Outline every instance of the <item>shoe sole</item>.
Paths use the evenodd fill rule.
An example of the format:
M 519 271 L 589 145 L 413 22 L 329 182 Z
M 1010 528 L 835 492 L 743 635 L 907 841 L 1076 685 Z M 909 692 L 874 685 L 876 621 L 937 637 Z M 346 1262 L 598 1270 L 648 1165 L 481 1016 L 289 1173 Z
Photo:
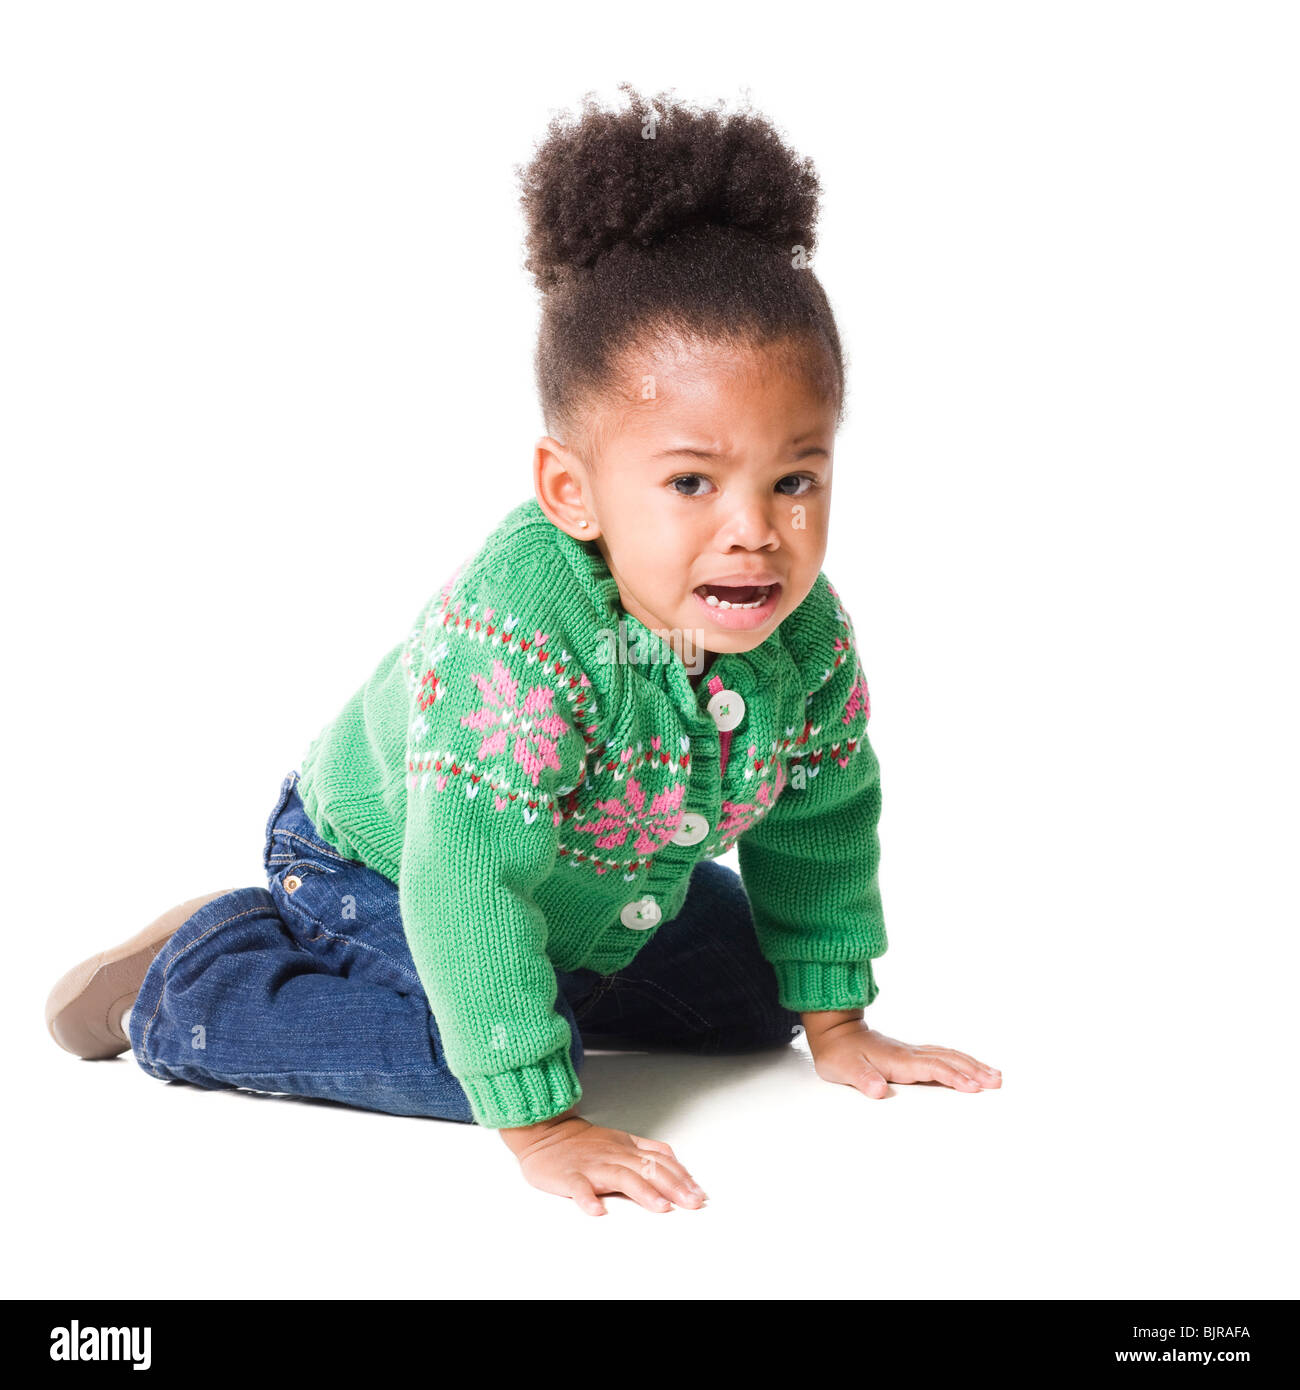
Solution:
M 52 988 L 46 1003 L 45 1018 L 49 1034 L 60 1047 L 84 1059 L 108 1059 L 130 1050 L 130 1041 L 122 1026 L 122 1017 L 135 1000 L 152 960 L 176 931 L 203 906 L 236 889 L 225 889 L 188 900 L 165 912 L 130 940 L 85 960 L 65 973 Z

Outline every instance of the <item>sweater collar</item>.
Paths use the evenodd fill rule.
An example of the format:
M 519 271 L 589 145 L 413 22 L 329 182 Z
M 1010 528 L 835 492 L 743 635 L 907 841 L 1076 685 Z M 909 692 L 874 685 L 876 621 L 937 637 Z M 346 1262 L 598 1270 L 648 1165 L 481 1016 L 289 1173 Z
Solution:
M 646 659 L 627 667 L 665 693 L 683 714 L 698 720 L 710 698 L 709 687 L 715 674 L 726 688 L 739 691 L 746 698 L 773 682 L 781 668 L 793 665 L 779 626 L 760 645 L 744 653 L 716 653 L 697 687 L 691 684 L 691 673 L 672 645 L 623 608 L 617 584 L 595 540 L 579 541 L 550 521 L 534 495 L 521 505 L 516 514 L 521 521 L 539 523 L 548 528 L 552 543 L 592 606 L 596 627 L 627 643 L 628 650 L 637 645 Z M 620 639 L 620 623 L 626 636 Z

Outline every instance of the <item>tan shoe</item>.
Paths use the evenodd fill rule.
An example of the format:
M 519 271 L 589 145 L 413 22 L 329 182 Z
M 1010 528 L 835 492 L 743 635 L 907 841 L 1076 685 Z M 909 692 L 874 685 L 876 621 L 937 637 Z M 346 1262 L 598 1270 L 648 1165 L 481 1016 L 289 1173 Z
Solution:
M 188 900 L 166 911 L 134 937 L 116 947 L 96 954 L 65 973 L 54 986 L 46 1002 L 45 1016 L 50 1035 L 64 1049 L 85 1059 L 107 1059 L 130 1049 L 130 1041 L 122 1026 L 123 1015 L 133 1004 L 153 959 L 175 932 L 204 905 L 236 889 L 225 889 Z

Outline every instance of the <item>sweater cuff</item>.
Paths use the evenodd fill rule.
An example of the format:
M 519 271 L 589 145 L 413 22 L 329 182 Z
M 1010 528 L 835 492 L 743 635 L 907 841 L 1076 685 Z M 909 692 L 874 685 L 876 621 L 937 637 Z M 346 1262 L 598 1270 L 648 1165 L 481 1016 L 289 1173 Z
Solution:
M 474 1119 L 481 1126 L 492 1128 L 512 1128 L 534 1124 L 562 1113 L 570 1108 L 581 1098 L 582 1090 L 567 1047 L 538 1063 L 499 1073 L 458 1078 L 469 1099 Z
M 782 961 L 773 962 L 778 984 L 779 1002 L 783 1007 L 798 1012 L 814 1012 L 868 1007 L 878 994 L 870 960 L 846 962 Z

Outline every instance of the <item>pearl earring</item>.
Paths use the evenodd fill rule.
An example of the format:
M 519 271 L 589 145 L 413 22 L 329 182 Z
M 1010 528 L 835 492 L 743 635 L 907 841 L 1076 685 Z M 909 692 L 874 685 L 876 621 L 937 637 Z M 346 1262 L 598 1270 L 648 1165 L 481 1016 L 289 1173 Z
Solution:
M 588 527 L 588 523 L 585 519 L 579 523 L 580 527 L 584 529 Z

